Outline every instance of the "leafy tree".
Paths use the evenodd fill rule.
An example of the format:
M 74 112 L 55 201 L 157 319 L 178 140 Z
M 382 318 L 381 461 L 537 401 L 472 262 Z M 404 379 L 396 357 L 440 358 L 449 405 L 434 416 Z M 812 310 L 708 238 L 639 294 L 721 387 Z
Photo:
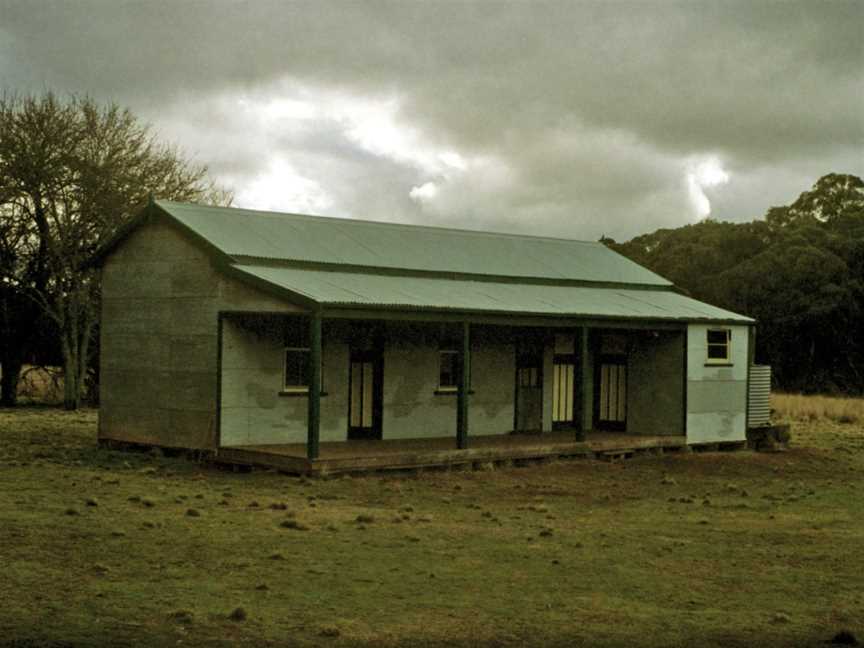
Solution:
M 852 175 L 830 174 L 819 179 L 811 190 L 803 193 L 790 205 L 770 208 L 764 220 L 736 224 L 709 220 L 672 230 L 664 229 L 618 244 L 607 240 L 607 245 L 675 282 L 695 297 L 757 318 L 757 360 L 772 364 L 777 384 L 784 389 L 864 393 L 864 338 L 861 334 L 861 323 L 864 319 L 864 181 Z
M 817 181 L 812 190 L 802 193 L 796 201 L 788 206 L 770 208 L 765 220 L 774 230 L 809 224 L 825 224 L 834 229 L 845 224 L 856 223 L 861 226 L 860 217 L 864 202 L 864 180 L 852 175 L 828 174 Z
M 12 329 L 14 344 L 28 344 L 26 329 L 34 326 L 26 302 L 37 306 L 36 311 L 51 320 L 57 332 L 64 365 L 65 407 L 73 409 L 79 405 L 98 316 L 99 283 L 97 274 L 83 265 L 146 198 L 148 191 L 171 200 L 228 203 L 231 197 L 206 179 L 207 168 L 188 163 L 174 148 L 157 143 L 148 126 L 117 104 L 100 105 L 90 98 L 69 97 L 64 100 L 49 92 L 39 96 L 5 96 L 0 99 L 0 235 L 3 247 L 0 281 L 3 287 L 0 311 L 8 314 L 2 324 Z M 7 348 L 3 366 L 18 374 L 14 356 Z M 4 399 L 14 398 L 4 386 Z

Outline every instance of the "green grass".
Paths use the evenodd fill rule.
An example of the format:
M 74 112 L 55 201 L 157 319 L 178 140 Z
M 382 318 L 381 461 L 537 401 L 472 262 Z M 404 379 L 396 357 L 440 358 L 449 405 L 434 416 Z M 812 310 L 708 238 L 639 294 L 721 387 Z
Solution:
M 864 427 L 823 420 L 795 423 L 792 449 L 777 454 L 735 453 L 676 454 L 610 463 L 580 460 L 523 468 L 477 472 L 440 472 L 309 481 L 268 472 L 232 473 L 177 459 L 97 449 L 95 441 L 96 412 L 66 413 L 51 409 L 0 410 L 0 646 L 209 645 L 389 646 L 498 645 L 698 646 L 821 645 L 843 628 L 864 636 Z M 246 610 L 246 620 L 230 619 L 237 606 Z

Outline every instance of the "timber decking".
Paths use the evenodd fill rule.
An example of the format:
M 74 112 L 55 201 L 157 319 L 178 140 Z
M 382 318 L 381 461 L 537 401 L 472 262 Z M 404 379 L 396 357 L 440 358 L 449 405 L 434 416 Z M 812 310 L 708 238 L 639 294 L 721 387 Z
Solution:
M 456 466 L 479 463 L 542 460 L 579 456 L 593 456 L 605 453 L 630 453 L 640 450 L 680 449 L 686 446 L 686 436 L 650 436 L 619 433 L 590 433 L 585 441 L 575 441 L 572 433 L 546 433 L 531 435 L 499 435 L 470 438 L 469 449 L 458 449 L 454 437 L 427 439 L 368 441 L 324 442 L 320 444 L 319 458 L 313 462 L 306 459 L 306 444 L 258 445 L 219 448 L 214 457 L 217 463 L 274 468 L 291 473 L 316 475 L 340 473 Z

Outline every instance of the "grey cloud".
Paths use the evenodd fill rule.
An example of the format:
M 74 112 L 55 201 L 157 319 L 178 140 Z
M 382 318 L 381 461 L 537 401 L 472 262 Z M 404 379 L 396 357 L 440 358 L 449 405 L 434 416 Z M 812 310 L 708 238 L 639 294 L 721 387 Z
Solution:
M 864 4 L 854 2 L 806 3 L 456 3 L 108 2 L 0 2 L 0 82 L 6 90 L 35 91 L 48 87 L 125 102 L 219 174 L 244 182 L 256 176 L 271 155 L 280 154 L 334 197 L 337 212 L 353 215 L 593 237 L 606 233 L 619 238 L 688 221 L 682 166 L 690 156 L 717 153 L 733 175 L 730 184 L 708 192 L 717 216 L 741 220 L 761 215 L 769 205 L 791 200 L 825 172 L 864 173 L 861 151 L 864 144 Z M 399 120 L 421 129 L 426 139 L 441 148 L 500 160 L 512 174 L 506 184 L 474 173 L 443 183 L 440 198 L 422 206 L 408 197 L 410 187 L 434 180 L 411 166 L 368 153 L 346 138 L 339 125 L 322 118 L 303 128 L 254 133 L 230 99 L 244 93 L 257 97 L 277 96 L 290 88 L 313 87 L 363 96 L 398 96 L 403 104 Z

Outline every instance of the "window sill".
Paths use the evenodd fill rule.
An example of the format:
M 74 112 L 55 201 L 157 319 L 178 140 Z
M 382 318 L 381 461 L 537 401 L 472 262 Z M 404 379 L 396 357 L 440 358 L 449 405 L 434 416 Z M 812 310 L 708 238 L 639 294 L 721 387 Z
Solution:
M 308 397 L 308 390 L 283 390 L 278 392 L 278 396 L 283 397 Z M 324 397 L 328 395 L 328 392 L 324 391 L 321 391 L 319 396 Z
M 434 390 L 434 395 L 458 395 L 458 388 L 443 388 L 439 387 Z M 469 389 L 467 393 L 472 396 L 475 392 L 471 389 Z
M 730 367 L 735 365 L 732 362 L 720 361 L 715 362 L 709 361 L 704 364 L 705 367 Z

